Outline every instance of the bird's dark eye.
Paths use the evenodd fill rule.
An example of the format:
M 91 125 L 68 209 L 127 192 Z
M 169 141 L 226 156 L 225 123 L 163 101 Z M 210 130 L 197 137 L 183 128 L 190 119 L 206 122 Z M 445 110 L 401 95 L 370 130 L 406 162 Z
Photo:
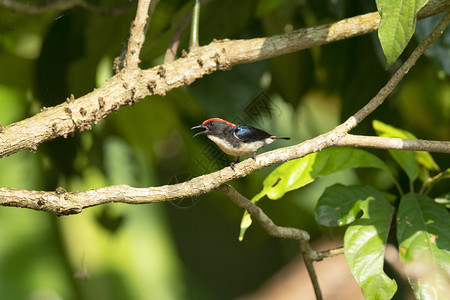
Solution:
M 212 121 L 208 124 L 210 124 L 210 126 L 214 126 L 214 121 Z

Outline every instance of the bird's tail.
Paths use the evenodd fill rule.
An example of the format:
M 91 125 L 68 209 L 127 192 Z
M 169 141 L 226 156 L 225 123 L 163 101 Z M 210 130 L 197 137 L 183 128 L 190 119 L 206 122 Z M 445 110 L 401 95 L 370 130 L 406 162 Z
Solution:
M 290 140 L 290 137 L 285 137 L 271 136 L 272 139 L 279 139 Z

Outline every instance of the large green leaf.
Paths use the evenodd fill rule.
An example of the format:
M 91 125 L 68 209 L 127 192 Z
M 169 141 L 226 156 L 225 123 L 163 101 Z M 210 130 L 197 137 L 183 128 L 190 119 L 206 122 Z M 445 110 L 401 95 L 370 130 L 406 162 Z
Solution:
M 409 280 L 417 299 L 447 299 L 450 288 L 450 214 L 445 208 L 438 204 L 430 198 L 419 194 L 410 193 L 401 198 L 398 212 L 397 225 L 397 237 L 399 244 L 400 259 L 405 265 L 405 269 Z
M 345 257 L 352 273 L 361 288 L 366 299 L 390 299 L 394 294 L 397 288 L 395 281 L 391 279 L 383 272 L 384 252 L 387 238 L 393 214 L 394 208 L 388 200 L 385 194 L 369 186 L 345 186 L 337 184 L 326 189 L 316 206 L 315 217 L 318 223 L 325 226 L 341 226 L 354 222 L 347 229 L 344 238 Z
M 335 173 L 346 169 L 367 167 L 389 170 L 384 162 L 374 155 L 366 151 L 361 149 L 344 147 L 340 148 L 326 148 L 320 152 L 310 154 L 306 156 L 283 164 L 273 171 L 263 182 L 263 189 L 259 195 L 260 198 L 265 195 L 269 198 L 275 200 L 281 198 L 285 193 L 299 188 L 311 183 L 314 179 Z
M 439 170 L 439 167 L 429 153 L 424 151 L 415 151 L 393 150 L 388 150 L 390 154 L 394 159 L 398 163 L 408 176 L 411 181 L 417 179 L 421 167 L 425 168 L 425 170 Z M 377 120 L 373 120 L 373 126 L 378 136 L 385 137 L 407 139 L 418 139 L 413 134 L 405 130 L 394 127 Z
M 410 40 L 414 32 L 416 23 L 416 14 L 429 0 L 376 0 L 377 7 L 381 17 L 380 23 L 378 31 L 378 36 L 387 61 L 387 66 L 390 66 L 399 56 L 403 51 Z
M 337 147 L 324 149 L 320 152 L 310 154 L 304 157 L 283 164 L 274 170 L 264 181 L 262 190 L 251 199 L 255 203 L 265 196 L 274 200 L 281 198 L 285 193 L 302 187 L 314 181 L 316 177 L 321 177 L 347 169 L 364 167 L 379 168 L 384 170 L 388 170 L 387 166 L 384 162 L 374 155 L 362 149 L 344 147 L 340 148 Z M 246 230 L 251 224 L 251 218 L 245 210 L 241 223 L 240 238 L 241 241 Z
M 361 211 L 361 201 L 365 200 L 367 197 L 372 196 L 378 199 L 391 200 L 392 195 L 385 194 L 374 188 L 369 186 L 345 186 L 340 184 L 336 184 L 327 188 L 319 199 L 314 212 L 317 223 L 324 226 L 330 227 L 347 225 L 355 221 Z

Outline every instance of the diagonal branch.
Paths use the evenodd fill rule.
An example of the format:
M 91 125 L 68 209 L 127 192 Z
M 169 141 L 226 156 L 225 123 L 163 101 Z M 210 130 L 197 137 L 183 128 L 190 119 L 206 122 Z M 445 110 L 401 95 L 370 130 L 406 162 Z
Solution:
M 276 237 L 296 240 L 299 241 L 301 251 L 302 251 L 304 261 L 311 279 L 316 296 L 316 299 L 322 299 L 321 291 L 319 285 L 315 270 L 313 266 L 313 261 L 320 261 L 328 257 L 344 254 L 344 248 L 342 247 L 336 249 L 332 249 L 320 252 L 315 251 L 311 248 L 309 243 L 310 237 L 308 232 L 295 228 L 278 226 L 267 216 L 261 208 L 241 194 L 231 186 L 226 184 L 220 186 L 217 190 L 223 193 L 227 196 L 239 207 L 249 212 L 253 219 L 256 219 L 266 231 L 270 235 Z
M 0 158 L 27 149 L 35 151 L 39 144 L 60 136 L 66 137 L 77 131 L 89 130 L 95 124 L 123 106 L 132 104 L 148 96 L 155 94 L 163 95 L 174 88 L 191 84 L 195 80 L 218 70 L 226 70 L 238 64 L 248 63 L 278 56 L 296 51 L 353 37 L 372 32 L 378 28 L 379 18 L 378 12 L 346 19 L 335 23 L 297 30 L 290 33 L 264 38 L 258 38 L 246 40 L 222 41 L 216 41 L 206 46 L 196 48 L 186 56 L 169 63 L 146 70 L 141 70 L 136 67 L 131 71 L 123 70 L 111 78 L 101 87 L 84 96 L 77 99 L 69 98 L 58 106 L 43 109 L 42 112 L 22 121 L 3 127 L 3 131 L 0 135 Z M 136 66 L 139 61 L 139 50 L 145 38 L 144 30 L 139 32 L 133 40 L 133 45 L 127 48 L 130 55 L 127 59 L 129 66 Z M 354 127 L 357 122 L 361 121 L 361 115 L 367 111 L 357 114 L 358 121 L 354 118 L 348 121 L 342 129 L 344 133 Z M 436 14 L 436 9 L 428 4 L 421 10 L 421 16 L 425 17 L 431 12 Z M 144 20 L 148 14 L 143 3 L 141 11 L 135 20 Z M 450 0 L 440 1 L 439 9 L 449 9 Z M 412 64 L 405 64 L 410 68 Z M 374 109 L 372 104 L 370 111 Z M 405 75 L 401 74 L 400 79 Z
M 414 65 L 418 59 L 432 43 L 439 38 L 447 27 L 450 21 L 450 13 L 447 13 L 436 27 L 416 48 L 405 62 L 394 74 L 383 88 L 362 108 L 347 120 L 344 124 L 340 125 L 342 132 L 346 133 L 355 127 L 379 106 L 384 102 L 387 97 L 391 94 L 393 90 Z
M 149 0 L 139 0 L 136 15 L 134 20 L 131 25 L 130 34 L 129 38 L 127 42 L 127 49 L 123 65 L 131 72 L 132 70 L 137 69 L 140 61 L 139 57 L 145 38 L 150 21 L 150 17 L 152 14 L 158 0 Z
M 186 182 L 178 184 L 144 188 L 136 188 L 125 185 L 119 185 L 78 192 L 67 192 L 62 189 L 55 191 L 34 191 L 6 188 L 0 188 L 0 205 L 19 207 L 51 212 L 57 215 L 67 215 L 81 213 L 84 208 L 100 205 L 105 203 L 118 202 L 132 204 L 141 204 L 175 200 L 207 193 L 234 179 L 244 177 L 256 171 L 277 163 L 289 161 L 326 148 L 336 146 L 354 146 L 358 144 L 358 138 L 361 138 L 361 143 L 371 144 L 371 148 L 427 151 L 431 150 L 426 147 L 427 143 L 431 143 L 432 150 L 440 142 L 443 146 L 437 147 L 445 153 L 450 153 L 450 142 L 444 142 L 420 140 L 405 140 L 389 138 L 351 136 L 338 139 L 339 133 L 336 129 L 327 133 L 294 146 L 287 147 L 264 153 L 258 156 L 256 162 L 252 158 L 235 165 L 235 171 L 228 167 L 221 170 L 194 178 Z M 403 144 L 403 148 L 398 146 L 399 143 Z
M 311 249 L 309 242 L 310 238 L 308 232 L 295 228 L 278 226 L 255 204 L 241 194 L 228 184 L 224 184 L 217 189 L 226 195 L 238 206 L 248 211 L 250 215 L 258 221 L 268 234 L 272 236 L 297 240 L 299 241 L 300 248 L 303 254 L 304 261 L 313 285 L 316 296 L 316 299 L 322 299 L 322 296 L 315 270 L 312 264 L 313 260 L 318 260 L 319 253 Z
M 255 204 L 241 194 L 231 186 L 227 184 L 223 184 L 216 189 L 228 196 L 236 205 L 248 211 L 251 216 L 257 220 L 266 231 L 270 235 L 276 237 L 291 239 L 297 240 L 303 242 L 308 242 L 310 239 L 309 233 L 305 231 L 296 228 L 286 227 L 277 226 L 264 212 L 264 211 Z

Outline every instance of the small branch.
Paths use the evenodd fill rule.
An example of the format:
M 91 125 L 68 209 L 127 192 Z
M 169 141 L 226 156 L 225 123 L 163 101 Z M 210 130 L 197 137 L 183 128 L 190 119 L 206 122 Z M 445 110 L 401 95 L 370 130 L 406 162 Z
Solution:
M 420 192 L 421 194 L 424 193 L 425 195 L 429 194 L 429 193 L 436 184 L 442 180 L 446 179 L 450 179 L 450 174 L 449 174 L 445 172 L 440 172 L 440 173 L 431 178 L 428 178 L 426 182 L 424 182 L 421 188 Z
M 348 134 L 334 144 L 336 146 L 346 146 L 364 148 L 390 149 L 397 150 L 403 150 L 426 151 L 431 152 L 450 153 L 450 141 L 421 140 L 409 139 L 392 138 L 373 136 L 364 136 Z
M 319 257 L 318 257 L 317 261 L 319 261 L 325 258 L 336 256 L 344 254 L 344 248 L 342 247 L 338 247 L 340 248 L 332 249 L 320 252 L 318 254 Z
M 100 15 L 111 16 L 119 15 L 127 12 L 130 8 L 136 4 L 136 1 L 131 1 L 127 3 L 120 7 L 114 8 L 104 8 L 93 5 L 83 0 L 66 0 L 52 1 L 38 4 L 34 4 L 24 3 L 18 1 L 8 0 L 0 0 L 0 6 L 22 13 L 30 15 L 35 15 L 44 13 L 52 11 L 62 11 L 75 8 L 79 6 L 89 11 Z
M 375 97 L 370 100 L 368 104 L 367 104 L 345 122 L 340 130 L 344 133 L 346 133 L 355 127 L 379 106 L 380 106 L 392 92 L 398 84 L 414 65 L 418 59 L 425 51 L 444 31 L 450 21 L 450 13 L 447 13 L 436 27 L 416 48 L 410 56 L 405 62 L 394 74 L 383 88 L 379 91 Z
M 151 5 L 152 0 L 139 0 L 135 20 L 131 23 L 130 34 L 127 44 L 127 49 L 123 65 L 124 65 L 124 68 L 133 69 L 137 69 L 140 61 L 139 57 L 145 38 L 150 20 L 150 17 L 156 4 L 157 0 L 154 0 L 155 4 Z
M 231 186 L 227 184 L 223 184 L 216 189 L 228 196 L 236 205 L 248 211 L 251 216 L 255 219 L 258 220 L 262 227 L 266 230 L 268 234 L 275 237 L 291 239 L 297 240 L 303 242 L 308 242 L 310 238 L 308 232 L 295 228 L 287 227 L 283 227 L 275 225 L 271 219 L 264 213 L 262 209 L 241 194 Z
M 261 225 L 269 235 L 276 237 L 298 240 L 299 242 L 300 248 L 303 254 L 304 261 L 311 279 L 317 299 L 322 299 L 322 296 L 315 270 L 312 263 L 314 260 L 318 260 L 319 255 L 316 251 L 312 250 L 309 243 L 310 237 L 308 232 L 295 228 L 277 226 L 258 206 L 242 195 L 236 190 L 228 184 L 224 184 L 217 188 L 220 191 L 226 195 L 238 206 L 248 211 L 248 212 L 254 219 L 258 220 Z
M 316 296 L 316 300 L 322 300 L 323 298 L 322 294 L 318 280 L 317 275 L 314 268 L 312 259 L 308 257 L 308 250 L 304 250 L 305 246 L 309 247 L 309 243 L 305 242 L 303 244 L 300 240 L 299 244 L 301 249 L 303 253 L 303 259 L 313 286 L 314 291 Z

